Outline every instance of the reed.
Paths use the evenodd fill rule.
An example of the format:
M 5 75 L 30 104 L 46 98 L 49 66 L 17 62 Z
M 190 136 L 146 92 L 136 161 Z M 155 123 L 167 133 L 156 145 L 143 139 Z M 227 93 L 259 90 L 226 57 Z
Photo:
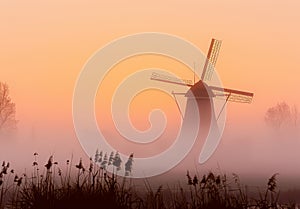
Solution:
M 180 183 L 172 186 L 176 189 L 172 189 L 167 185 L 162 185 L 155 188 L 145 179 L 145 192 L 139 191 L 132 182 L 130 175 L 134 165 L 133 153 L 130 155 L 124 167 L 127 176 L 123 177 L 118 176 L 117 173 L 121 168 L 122 160 L 118 152 L 111 152 L 109 156 L 105 153 L 97 151 L 95 155 L 94 160 L 90 158 L 87 168 L 81 158 L 77 163 L 73 163 L 73 157 L 61 165 L 54 160 L 54 156 L 50 156 L 45 165 L 41 164 L 38 159 L 38 153 L 34 153 L 33 169 L 31 175 L 25 174 L 19 175 L 11 168 L 9 163 L 3 162 L 0 174 L 0 208 L 23 209 L 52 209 L 56 208 L 61 209 L 93 208 L 116 209 L 212 209 L 216 208 L 221 209 L 269 209 L 296 208 L 295 204 L 279 205 L 279 190 L 277 184 L 277 180 L 278 174 L 275 174 L 268 179 L 265 189 L 259 192 L 258 198 L 250 197 L 247 186 L 242 184 L 237 174 L 232 174 L 231 178 L 224 174 L 218 174 L 210 172 L 202 176 L 197 175 L 193 175 L 188 171 L 186 175 L 186 185 L 181 187 Z M 108 166 L 113 166 L 113 172 L 107 172 Z

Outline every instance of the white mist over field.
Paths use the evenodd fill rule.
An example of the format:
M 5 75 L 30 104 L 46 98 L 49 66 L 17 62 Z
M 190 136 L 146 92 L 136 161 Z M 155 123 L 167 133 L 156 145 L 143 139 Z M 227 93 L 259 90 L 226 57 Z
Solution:
M 300 152 L 299 127 L 285 127 L 280 130 L 275 130 L 267 126 L 263 119 L 253 122 L 235 122 L 232 117 L 228 117 L 228 122 L 225 128 L 222 139 L 219 146 L 213 155 L 208 161 L 201 165 L 197 163 L 198 153 L 189 153 L 194 156 L 194 162 L 184 162 L 180 164 L 174 169 L 153 179 L 167 178 L 176 181 L 185 181 L 187 169 L 192 173 L 202 175 L 211 171 L 218 173 L 226 173 L 229 177 L 233 173 L 240 175 L 241 179 L 245 184 L 260 185 L 266 184 L 268 178 L 274 174 L 279 172 L 279 184 L 284 188 L 300 188 L 299 178 L 300 174 Z M 74 166 L 82 157 L 85 164 L 88 166 L 89 158 L 84 152 L 76 136 L 72 123 L 65 125 L 61 123 L 54 123 L 50 125 L 36 124 L 28 128 L 20 122 L 18 131 L 12 134 L 1 135 L 0 150 L 0 160 L 11 161 L 11 166 L 19 172 L 31 172 L 34 159 L 33 152 L 39 153 L 38 160 L 41 167 L 47 162 L 50 155 L 54 155 L 54 160 L 59 162 L 63 168 L 65 164 L 66 160 L 71 160 L 72 156 Z M 123 159 L 123 163 L 127 161 Z

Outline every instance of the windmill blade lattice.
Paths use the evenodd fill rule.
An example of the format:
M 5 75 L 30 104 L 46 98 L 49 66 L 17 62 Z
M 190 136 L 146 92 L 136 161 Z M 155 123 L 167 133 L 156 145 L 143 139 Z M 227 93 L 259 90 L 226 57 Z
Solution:
M 157 73 L 153 72 L 150 79 L 153 80 L 155 80 L 169 83 L 181 85 L 188 86 L 192 86 L 193 84 L 192 80 L 180 79 L 175 77 L 164 75 Z
M 220 49 L 222 41 L 220 40 L 212 39 L 209 49 L 207 57 L 203 70 L 201 78 L 203 81 L 207 81 L 211 80 L 214 70 L 216 64 Z

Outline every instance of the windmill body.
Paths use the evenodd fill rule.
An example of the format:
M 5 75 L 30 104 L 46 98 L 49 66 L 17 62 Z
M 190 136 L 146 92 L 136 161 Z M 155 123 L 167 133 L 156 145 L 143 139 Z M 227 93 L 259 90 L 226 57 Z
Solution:
M 220 49 L 221 45 L 221 40 L 212 39 L 208 52 L 203 71 L 202 70 L 201 80 L 193 84 L 192 80 L 184 80 L 164 75 L 161 75 L 157 73 L 153 73 L 150 80 L 154 80 L 168 83 L 177 85 L 181 85 L 190 87 L 187 93 L 178 93 L 172 92 L 173 95 L 177 104 L 176 95 L 184 95 L 187 99 L 187 104 L 185 116 L 188 116 L 187 112 L 192 111 L 188 109 L 188 104 L 190 99 L 194 99 L 197 101 L 199 110 L 204 111 L 202 115 L 204 116 L 204 112 L 210 112 L 214 113 L 213 104 L 213 98 L 223 98 L 225 101 L 224 106 L 228 101 L 232 102 L 245 103 L 251 103 L 254 95 L 253 93 L 237 90 L 231 89 L 215 86 L 210 86 L 205 82 L 211 80 L 214 70 Z M 209 118 L 216 120 L 218 120 L 219 113 L 218 115 L 214 115 Z M 183 120 L 185 118 L 182 113 Z M 222 108 L 221 112 L 224 110 Z
M 192 102 L 196 101 L 198 109 L 199 119 L 200 117 L 199 133 L 203 133 L 205 137 L 206 134 L 207 136 L 210 126 L 213 122 L 212 120 L 216 121 L 216 119 L 214 112 L 214 107 L 212 102 L 213 94 L 212 90 L 201 80 L 200 80 L 192 86 L 191 87 L 185 95 L 187 99 L 187 101 L 185 113 L 183 119 L 183 123 L 188 123 L 188 122 L 191 117 L 195 117 L 195 110 L 192 106 Z
M 215 86 L 210 86 L 205 82 L 210 80 L 213 75 L 213 73 L 221 45 L 221 41 L 214 39 L 212 39 L 202 73 L 201 80 L 193 84 L 193 82 L 189 80 L 182 80 L 163 75 L 160 75 L 156 73 L 153 73 L 151 79 L 172 84 L 187 86 L 191 88 L 185 93 L 180 93 L 172 92 L 176 103 L 180 112 L 182 116 L 183 120 L 182 126 L 186 128 L 196 121 L 196 117 L 200 119 L 199 128 L 199 133 L 192 151 L 199 151 L 205 140 L 209 134 L 210 128 L 213 124 L 217 124 L 219 117 L 224 109 L 227 102 L 251 103 L 254 94 L 249 92 L 231 89 Z M 176 95 L 182 95 L 186 97 L 187 101 L 185 111 L 183 115 L 181 111 L 176 98 Z M 215 113 L 213 101 L 214 98 L 219 98 L 224 99 L 224 104 L 219 113 Z M 195 105 L 198 110 L 199 111 L 195 111 Z M 213 129 L 217 132 L 219 130 Z M 199 112 L 196 114 L 194 113 Z

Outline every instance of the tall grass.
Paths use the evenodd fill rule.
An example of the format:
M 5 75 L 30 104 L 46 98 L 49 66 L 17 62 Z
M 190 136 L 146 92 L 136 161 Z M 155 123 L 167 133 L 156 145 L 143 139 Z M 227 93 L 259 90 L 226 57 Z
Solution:
M 292 208 L 292 206 L 279 205 L 278 199 L 279 195 L 279 190 L 277 187 L 277 174 L 275 174 L 266 182 L 266 186 L 264 190 L 259 192 L 258 198 L 251 197 L 248 193 L 248 187 L 241 184 L 239 176 L 235 174 L 229 177 L 224 174 L 215 174 L 210 172 L 202 176 L 191 175 L 188 171 L 186 177 L 186 186 L 175 185 L 175 191 L 164 184 L 153 190 L 152 185 L 145 179 L 145 192 L 138 191 L 132 182 L 130 177 L 121 177 L 116 174 L 121 168 L 121 160 L 118 153 L 111 153 L 109 157 L 97 151 L 94 160 L 90 159 L 88 166 L 86 167 L 81 159 L 77 163 L 73 163 L 73 158 L 60 165 L 51 155 L 45 165 L 39 165 L 38 158 L 38 154 L 34 152 L 34 161 L 32 165 L 33 169 L 31 174 L 27 174 L 17 175 L 10 167 L 9 163 L 3 162 L 0 174 L 0 208 L 25 209 L 66 209 L 70 208 L 74 209 L 81 208 L 128 209 L 212 209 L 216 208 L 223 209 L 247 209 L 254 208 L 258 209 L 285 208 Z M 125 165 L 125 169 L 128 175 L 131 171 L 133 164 L 133 155 L 131 155 Z M 105 169 L 109 166 L 113 166 L 115 172 L 109 172 Z
M 131 190 L 130 186 L 127 182 L 127 178 L 120 178 L 114 173 L 109 173 L 102 167 L 97 165 L 90 159 L 89 167 L 85 167 L 81 159 L 79 160 L 78 164 L 74 165 L 68 161 L 66 162 L 64 174 L 57 161 L 55 163 L 51 155 L 45 166 L 43 174 L 39 173 L 40 169 L 36 160 L 33 163 L 33 173 L 31 177 L 24 175 L 24 182 L 17 184 L 15 189 L 7 205 L 10 208 L 93 208 L 138 208 L 139 203 L 138 199 Z M 75 171 L 77 174 L 73 175 Z

